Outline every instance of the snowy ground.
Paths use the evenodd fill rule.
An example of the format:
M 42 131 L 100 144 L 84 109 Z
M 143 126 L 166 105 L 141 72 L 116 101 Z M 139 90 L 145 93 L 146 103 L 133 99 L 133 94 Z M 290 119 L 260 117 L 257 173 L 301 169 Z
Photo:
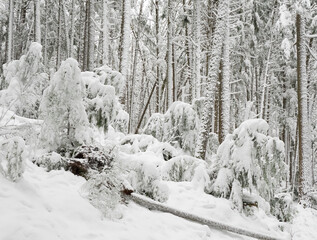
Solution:
M 28 161 L 23 179 L 17 183 L 12 183 L 0 176 L 0 240 L 19 240 L 30 239 L 34 240 L 53 239 L 77 240 L 110 239 L 142 239 L 146 240 L 153 239 L 159 240 L 164 239 L 188 239 L 192 240 L 199 239 L 249 239 L 234 234 L 221 232 L 174 216 L 170 214 L 150 211 L 131 202 L 126 206 L 121 206 L 124 218 L 116 220 L 103 219 L 99 211 L 92 206 L 89 202 L 80 196 L 80 189 L 85 180 L 64 171 L 55 171 L 47 172 Z M 208 218 L 214 219 L 250 230 L 290 239 L 289 235 L 282 233 L 279 229 L 277 220 L 267 217 L 263 212 L 259 211 L 252 217 L 243 216 L 230 208 L 230 204 L 227 200 L 215 198 L 202 192 L 193 189 L 192 183 L 175 183 L 169 182 L 170 196 L 167 205 Z M 313 239 L 317 234 L 315 225 L 317 221 L 317 211 L 299 209 L 299 213 L 295 220 L 291 232 L 293 239 Z

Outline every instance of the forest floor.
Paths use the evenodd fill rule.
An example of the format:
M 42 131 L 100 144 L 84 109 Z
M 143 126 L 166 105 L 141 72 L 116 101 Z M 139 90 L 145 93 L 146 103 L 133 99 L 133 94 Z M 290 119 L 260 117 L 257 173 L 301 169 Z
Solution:
M 192 240 L 199 239 L 252 239 L 237 235 L 212 229 L 202 225 L 185 220 L 167 213 L 151 211 L 132 202 L 118 207 L 122 214 L 120 218 L 110 220 L 103 217 L 100 211 L 95 208 L 85 199 L 80 194 L 81 188 L 86 180 L 63 170 L 47 172 L 42 168 L 38 167 L 27 160 L 24 176 L 18 183 L 13 183 L 0 176 L 0 240 L 19 240 L 30 239 L 34 240 L 53 239 L 77 240 L 132 239 L 156 240 L 167 239 L 188 239 Z M 167 182 L 170 193 L 169 199 L 166 205 L 195 214 L 261 233 L 290 240 L 290 232 L 293 239 L 313 239 L 317 234 L 315 224 L 317 220 L 317 211 L 299 208 L 299 211 L 292 224 L 281 224 L 274 217 L 269 217 L 261 210 L 256 210 L 253 216 L 249 217 L 231 209 L 229 200 L 216 198 L 196 189 L 191 182 Z M 286 229 L 283 233 L 280 228 Z

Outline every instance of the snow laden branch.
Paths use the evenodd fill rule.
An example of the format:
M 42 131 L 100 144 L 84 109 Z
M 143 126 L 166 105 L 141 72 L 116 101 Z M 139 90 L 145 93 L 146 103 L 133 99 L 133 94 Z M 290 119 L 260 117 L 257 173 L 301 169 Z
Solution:
M 265 240 L 281 240 L 283 239 L 263 234 L 250 231 L 223 223 L 213 220 L 200 217 L 196 215 L 192 214 L 169 207 L 165 204 L 160 203 L 135 193 L 132 193 L 130 196 L 127 191 L 126 198 L 140 205 L 149 209 L 149 210 L 153 210 L 170 213 L 176 216 L 192 221 L 197 223 L 206 225 L 209 227 L 217 229 L 223 231 L 227 231 L 241 235 L 251 237 L 256 239 Z

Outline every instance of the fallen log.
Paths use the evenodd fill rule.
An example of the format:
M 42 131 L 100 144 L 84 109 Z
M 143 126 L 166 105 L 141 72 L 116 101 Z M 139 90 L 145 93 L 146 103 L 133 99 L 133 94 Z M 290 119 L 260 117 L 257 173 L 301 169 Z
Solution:
M 125 196 L 128 199 L 150 210 L 154 210 L 169 213 L 182 218 L 201 224 L 206 225 L 209 227 L 223 231 L 226 231 L 262 240 L 282 240 L 282 238 L 279 238 L 249 231 L 248 230 L 232 226 L 228 224 L 223 223 L 213 220 L 205 218 L 192 214 L 182 211 L 176 209 L 143 196 L 135 193 L 126 193 Z

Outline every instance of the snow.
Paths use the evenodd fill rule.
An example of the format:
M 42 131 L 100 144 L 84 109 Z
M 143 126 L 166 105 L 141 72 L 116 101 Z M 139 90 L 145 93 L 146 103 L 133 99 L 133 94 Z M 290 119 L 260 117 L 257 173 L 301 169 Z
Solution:
M 7 240 L 22 240 L 26 239 L 39 240 L 72 239 L 81 240 L 92 239 L 97 240 L 110 239 L 114 240 L 133 239 L 155 240 L 168 239 L 180 240 L 189 239 L 193 240 L 204 239 L 251 239 L 229 233 L 221 232 L 174 216 L 170 214 L 150 211 L 131 202 L 126 206 L 122 205 L 118 207 L 122 213 L 122 218 L 111 221 L 102 217 L 101 213 L 80 195 L 82 185 L 86 182 L 83 178 L 75 176 L 68 172 L 62 171 L 55 171 L 47 172 L 28 161 L 23 179 L 17 183 L 12 183 L 0 176 L 0 210 L 1 214 L 0 223 L 0 239 Z M 241 215 L 230 207 L 229 201 L 213 197 L 200 190 L 195 190 L 191 182 L 176 183 L 172 182 L 167 182 L 170 192 L 170 196 L 167 202 L 169 206 L 205 217 L 220 220 L 238 226 L 268 234 L 285 238 L 287 234 L 279 230 L 279 224 L 275 218 L 267 217 L 261 209 L 251 218 Z

